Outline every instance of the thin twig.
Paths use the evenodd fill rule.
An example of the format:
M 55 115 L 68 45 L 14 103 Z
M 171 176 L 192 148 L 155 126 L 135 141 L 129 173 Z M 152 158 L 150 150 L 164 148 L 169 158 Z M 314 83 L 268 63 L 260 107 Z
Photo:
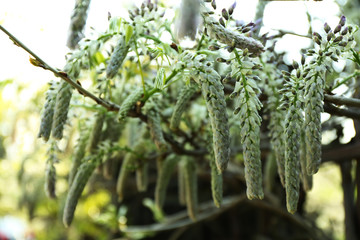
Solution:
M 36 66 L 41 67 L 54 73 L 54 75 L 62 79 L 67 82 L 73 87 L 82 95 L 90 98 L 105 108 L 110 111 L 119 111 L 120 107 L 118 105 L 109 102 L 97 97 L 93 94 L 85 89 L 78 83 L 74 81 L 69 77 L 67 73 L 58 70 L 52 67 L 31 50 L 24 44 L 8 31 L 1 25 L 0 26 L 0 30 L 4 32 L 17 46 L 23 49 L 31 55 L 34 59 L 30 59 L 31 63 Z
M 360 107 L 360 99 L 351 98 L 347 98 L 338 96 L 336 96 L 325 94 L 324 96 L 324 100 L 328 102 L 333 103 L 337 105 L 345 105 L 355 107 Z

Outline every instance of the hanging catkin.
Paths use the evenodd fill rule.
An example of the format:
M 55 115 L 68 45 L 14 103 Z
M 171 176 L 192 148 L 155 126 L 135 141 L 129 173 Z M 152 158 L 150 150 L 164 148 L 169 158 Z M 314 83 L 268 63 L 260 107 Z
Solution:
M 153 102 L 148 102 L 145 106 L 145 111 L 147 115 L 147 124 L 152 138 L 157 148 L 160 152 L 164 152 L 168 149 L 167 144 L 164 138 L 163 132 L 161 126 L 161 121 L 160 117 L 159 110 Z
M 74 152 L 72 156 L 72 162 L 69 174 L 68 184 L 71 186 L 80 165 L 85 155 L 86 151 L 86 147 L 88 143 L 89 135 L 89 130 L 88 130 L 86 125 L 84 125 L 80 127 L 80 134 L 75 147 Z
M 46 93 L 46 100 L 43 109 L 43 111 L 41 119 L 40 129 L 38 135 L 39 139 L 41 136 L 45 142 L 48 141 L 51 133 L 55 105 L 56 99 L 56 93 L 58 85 L 58 83 L 54 81 L 49 82 L 50 87 Z
M 261 118 L 258 112 L 261 108 L 262 105 L 256 94 L 261 92 L 254 79 L 249 78 L 242 74 L 241 74 L 236 84 L 234 92 L 232 95 L 235 95 L 235 112 L 233 113 L 238 114 L 240 131 L 241 141 L 243 145 L 243 153 L 245 169 L 245 175 L 247 190 L 247 197 L 250 199 L 262 199 L 264 196 L 262 184 L 262 167 L 260 147 L 260 132 Z
M 65 204 L 63 216 L 63 222 L 65 226 L 65 227 L 69 227 L 73 219 L 75 210 L 79 199 L 85 187 L 85 186 L 93 172 L 96 167 L 95 163 L 91 161 L 87 162 L 82 163 L 74 179 L 73 183 L 70 188 L 66 199 Z
M 136 169 L 136 182 L 137 188 L 139 192 L 143 192 L 147 190 L 148 182 L 148 170 L 149 164 L 146 162 L 141 162 L 137 168 Z
M 56 170 L 55 165 L 58 161 L 57 154 L 56 156 L 57 146 L 55 142 L 51 142 L 50 149 L 49 147 L 48 154 L 48 158 L 46 162 L 45 173 L 45 189 L 46 195 L 50 198 L 56 198 Z
M 204 72 L 199 72 L 199 80 L 201 85 L 202 95 L 206 102 L 206 106 L 209 114 L 213 137 L 213 146 L 216 163 L 219 170 L 222 171 L 226 169 L 230 156 L 230 144 L 229 131 L 228 118 L 226 110 L 226 105 L 224 93 L 223 86 L 220 82 L 220 76 L 216 71 L 209 67 L 207 67 Z
M 285 120 L 285 135 L 286 139 L 285 150 L 285 183 L 287 210 L 291 213 L 295 213 L 297 209 L 298 200 L 299 196 L 300 180 L 300 164 L 299 160 L 300 154 L 299 155 L 300 147 L 299 140 L 301 139 L 301 135 L 302 117 L 299 113 L 295 106 L 291 106 Z
M 134 157 L 132 153 L 127 153 L 124 158 L 122 163 L 120 171 L 118 177 L 116 187 L 116 191 L 118 196 L 118 200 L 121 201 L 123 200 L 124 194 L 124 189 L 126 181 L 127 178 L 132 168 L 134 160 Z
M 174 108 L 170 122 L 170 127 L 171 129 L 175 129 L 179 126 L 183 112 L 185 111 L 189 101 L 192 96 L 193 96 L 197 89 L 195 85 L 193 84 L 188 84 L 190 85 L 185 85 L 181 90 L 178 97 L 176 104 Z
M 173 172 L 175 168 L 178 161 L 178 157 L 175 155 L 170 155 L 165 159 L 161 165 L 160 172 L 159 170 L 155 189 L 155 202 L 156 206 L 161 210 L 163 206 L 165 201 L 166 194 L 166 190 Z
M 57 94 L 54 113 L 53 118 L 52 131 L 52 135 L 55 139 L 59 140 L 62 139 L 63 135 L 64 126 L 67 120 L 67 116 L 73 89 L 70 84 L 64 81 L 62 81 L 60 85 L 59 90 Z
M 107 115 L 103 112 L 98 112 L 95 117 L 94 120 L 93 127 L 92 125 L 92 130 L 90 135 L 89 142 L 88 150 L 90 153 L 94 153 L 95 149 L 96 150 L 99 143 L 101 139 L 101 136 L 102 130 L 106 116 Z
M 208 143 L 207 144 L 207 148 L 209 152 L 209 162 L 211 173 L 211 186 L 212 196 L 214 203 L 216 207 L 220 207 L 221 205 L 222 200 L 223 196 L 223 177 L 221 171 L 219 171 L 216 165 L 216 162 L 213 149 L 211 146 L 212 140 L 211 136 L 211 132 L 209 132 L 207 139 Z
M 110 61 L 107 67 L 106 71 L 106 75 L 108 79 L 110 79 L 114 77 L 117 73 L 121 66 L 123 62 L 126 57 L 130 47 L 130 44 L 126 42 L 125 36 L 121 36 L 111 56 Z
M 194 221 L 196 221 L 196 217 L 198 210 L 198 205 L 197 186 L 197 182 L 196 165 L 193 159 L 187 158 L 183 160 L 184 174 L 185 192 L 186 204 L 189 217 Z
M 90 2 L 90 0 L 76 0 L 75 6 L 72 13 L 71 20 L 67 42 L 67 46 L 71 49 L 75 49 L 77 47 L 78 43 L 83 37 L 83 33 L 82 33 L 86 23 L 87 17 L 87 13 L 89 8 Z
M 178 194 L 179 204 L 182 205 L 186 205 L 186 198 L 185 187 L 185 183 L 184 168 L 182 162 L 179 162 L 178 165 Z
M 215 205 L 219 208 L 221 205 L 222 200 L 223 196 L 223 177 L 221 172 L 217 169 L 215 159 L 213 156 L 210 156 L 211 177 L 211 183 L 212 197 Z
M 312 175 L 308 175 L 307 172 L 306 165 L 307 167 L 306 151 L 305 132 L 303 129 L 301 132 L 300 152 L 300 160 L 301 174 L 301 178 L 303 186 L 303 189 L 306 191 L 310 191 L 312 187 Z
M 127 116 L 129 112 L 141 98 L 143 95 L 143 90 L 142 88 L 138 88 L 133 90 L 132 91 L 125 99 L 121 105 L 119 110 L 118 115 L 119 120 L 124 120 Z

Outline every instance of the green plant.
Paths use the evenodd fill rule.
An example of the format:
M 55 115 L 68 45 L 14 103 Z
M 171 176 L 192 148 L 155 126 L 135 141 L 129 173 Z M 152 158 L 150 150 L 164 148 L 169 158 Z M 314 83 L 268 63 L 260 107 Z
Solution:
M 272 46 L 265 48 L 262 42 L 249 34 L 257 28 L 255 22 L 238 26 L 232 15 L 235 5 L 221 11 L 221 16 L 215 15 L 216 3 L 212 1 L 198 1 L 197 8 L 204 24 L 203 30 L 199 27 L 199 38 L 194 48 L 184 49 L 177 43 L 172 30 L 172 22 L 164 18 L 165 5 L 145 0 L 140 7 L 129 10 L 129 19 L 111 16 L 108 29 L 94 38 L 79 40 L 86 21 L 86 14 L 90 1 L 77 1 L 72 20 L 71 34 L 68 42 L 74 50 L 68 57 L 63 72 L 51 67 L 2 27 L 0 29 L 10 36 L 13 41 L 32 55 L 31 64 L 51 71 L 60 79 L 51 82 L 46 95 L 39 134 L 50 146 L 46 170 L 46 189 L 49 197 L 55 197 L 56 173 L 55 164 L 58 160 L 59 150 L 56 143 L 73 130 L 80 135 L 72 153 L 72 166 L 68 176 L 69 189 L 65 202 L 63 221 L 66 227 L 71 224 L 78 201 L 95 169 L 116 183 L 117 200 L 125 202 L 128 193 L 125 189 L 132 172 L 136 173 L 137 192 L 147 192 L 151 174 L 154 167 L 157 173 L 154 194 L 156 211 L 162 211 L 166 202 L 165 193 L 177 165 L 180 204 L 187 204 L 188 216 L 195 221 L 201 213 L 198 201 L 197 176 L 203 167 L 210 177 L 212 197 L 215 205 L 221 209 L 225 184 L 223 177 L 229 164 L 239 164 L 234 160 L 238 155 L 243 160 L 247 199 L 262 199 L 270 194 L 263 190 L 263 161 L 261 141 L 268 141 L 275 157 L 281 184 L 285 187 L 287 210 L 291 213 L 297 212 L 301 178 L 305 190 L 311 190 L 312 176 L 318 171 L 321 161 L 321 114 L 324 110 L 335 115 L 354 116 L 352 112 L 331 105 L 340 102 L 331 96 L 333 90 L 342 85 L 351 88 L 348 80 L 359 75 L 358 70 L 351 72 L 341 81 L 328 80 L 327 71 L 331 71 L 333 62 L 351 57 L 354 63 L 359 64 L 359 53 L 354 49 L 357 26 L 347 24 L 343 15 L 333 31 L 326 23 L 323 33 L 313 33 L 314 45 L 305 51 L 300 62 L 286 65 Z M 116 174 L 104 174 L 113 160 L 122 165 Z M 262 136 L 264 119 L 268 118 L 269 140 Z M 89 90 L 82 88 L 81 81 L 89 82 Z M 162 40 L 166 33 L 172 37 L 170 42 Z M 281 64 L 286 66 L 286 72 L 278 69 Z M 180 35 L 193 35 L 182 29 Z M 265 35 L 262 40 L 272 41 Z M 82 114 L 69 114 L 80 110 Z M 130 118 L 139 120 L 134 122 Z

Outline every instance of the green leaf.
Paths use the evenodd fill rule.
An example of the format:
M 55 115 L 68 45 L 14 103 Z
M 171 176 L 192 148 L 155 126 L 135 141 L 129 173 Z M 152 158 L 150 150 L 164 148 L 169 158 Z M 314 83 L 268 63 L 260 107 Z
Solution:
M 165 72 L 164 68 L 160 68 L 155 79 L 155 88 L 161 90 L 164 88 L 166 76 L 165 77 Z
M 134 30 L 132 26 L 131 25 L 127 25 L 126 29 L 125 38 L 125 43 L 128 44 L 130 40 L 133 35 Z

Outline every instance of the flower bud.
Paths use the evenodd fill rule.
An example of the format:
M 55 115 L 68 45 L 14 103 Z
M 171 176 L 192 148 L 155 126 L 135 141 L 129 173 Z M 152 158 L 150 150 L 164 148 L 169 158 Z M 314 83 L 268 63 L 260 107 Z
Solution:
M 247 56 L 248 52 L 248 48 L 245 48 L 243 51 L 243 56 Z
M 299 67 L 299 65 L 294 59 L 292 65 L 294 69 L 298 69 Z
M 348 43 L 349 42 L 342 41 L 344 42 L 340 42 L 339 45 L 339 46 L 346 47 Z
M 228 11 L 229 15 L 232 15 L 234 10 L 236 6 L 236 1 L 229 7 Z
M 344 26 L 346 21 L 346 18 L 343 14 L 343 16 L 341 16 L 339 23 L 339 25 Z
M 218 45 L 211 45 L 207 48 L 212 51 L 219 50 L 220 48 L 220 46 Z
M 318 39 L 320 38 L 314 37 L 315 44 L 316 43 L 319 45 L 321 45 L 321 41 Z
M 246 33 L 250 31 L 252 29 L 248 27 L 246 27 L 241 30 L 242 33 Z
M 334 37 L 334 33 L 331 31 L 330 31 L 327 36 L 327 41 L 329 41 Z
M 225 8 L 223 8 L 222 11 L 222 15 L 225 20 L 229 20 L 229 14 Z
M 342 27 L 342 25 L 338 24 L 334 30 L 334 34 L 335 34 L 339 32 L 340 32 L 340 31 Z
M 283 76 L 288 76 L 289 77 L 292 75 L 288 72 L 283 70 L 282 73 Z
M 216 9 L 216 4 L 215 0 L 212 0 L 211 5 L 213 8 L 214 9 Z
M 338 57 L 337 57 L 333 55 L 330 56 L 330 57 L 333 61 L 337 62 L 339 60 Z
M 336 43 L 342 41 L 343 37 L 344 36 L 339 35 L 341 36 L 336 37 L 333 42 Z
M 348 27 L 346 27 L 342 30 L 344 31 L 341 31 L 341 35 L 346 35 L 348 32 Z
M 301 64 L 304 65 L 305 63 L 305 56 L 303 53 L 301 56 Z
M 226 59 L 220 57 L 215 60 L 218 62 L 226 62 Z
M 324 25 L 324 29 L 326 33 L 330 33 L 328 32 L 332 30 L 331 29 L 330 26 L 326 23 Z
M 225 22 L 223 18 L 221 18 L 220 17 L 219 22 L 223 27 L 225 27 Z
M 315 32 L 314 31 L 313 36 L 316 37 L 321 41 L 322 39 L 321 35 L 319 33 Z

